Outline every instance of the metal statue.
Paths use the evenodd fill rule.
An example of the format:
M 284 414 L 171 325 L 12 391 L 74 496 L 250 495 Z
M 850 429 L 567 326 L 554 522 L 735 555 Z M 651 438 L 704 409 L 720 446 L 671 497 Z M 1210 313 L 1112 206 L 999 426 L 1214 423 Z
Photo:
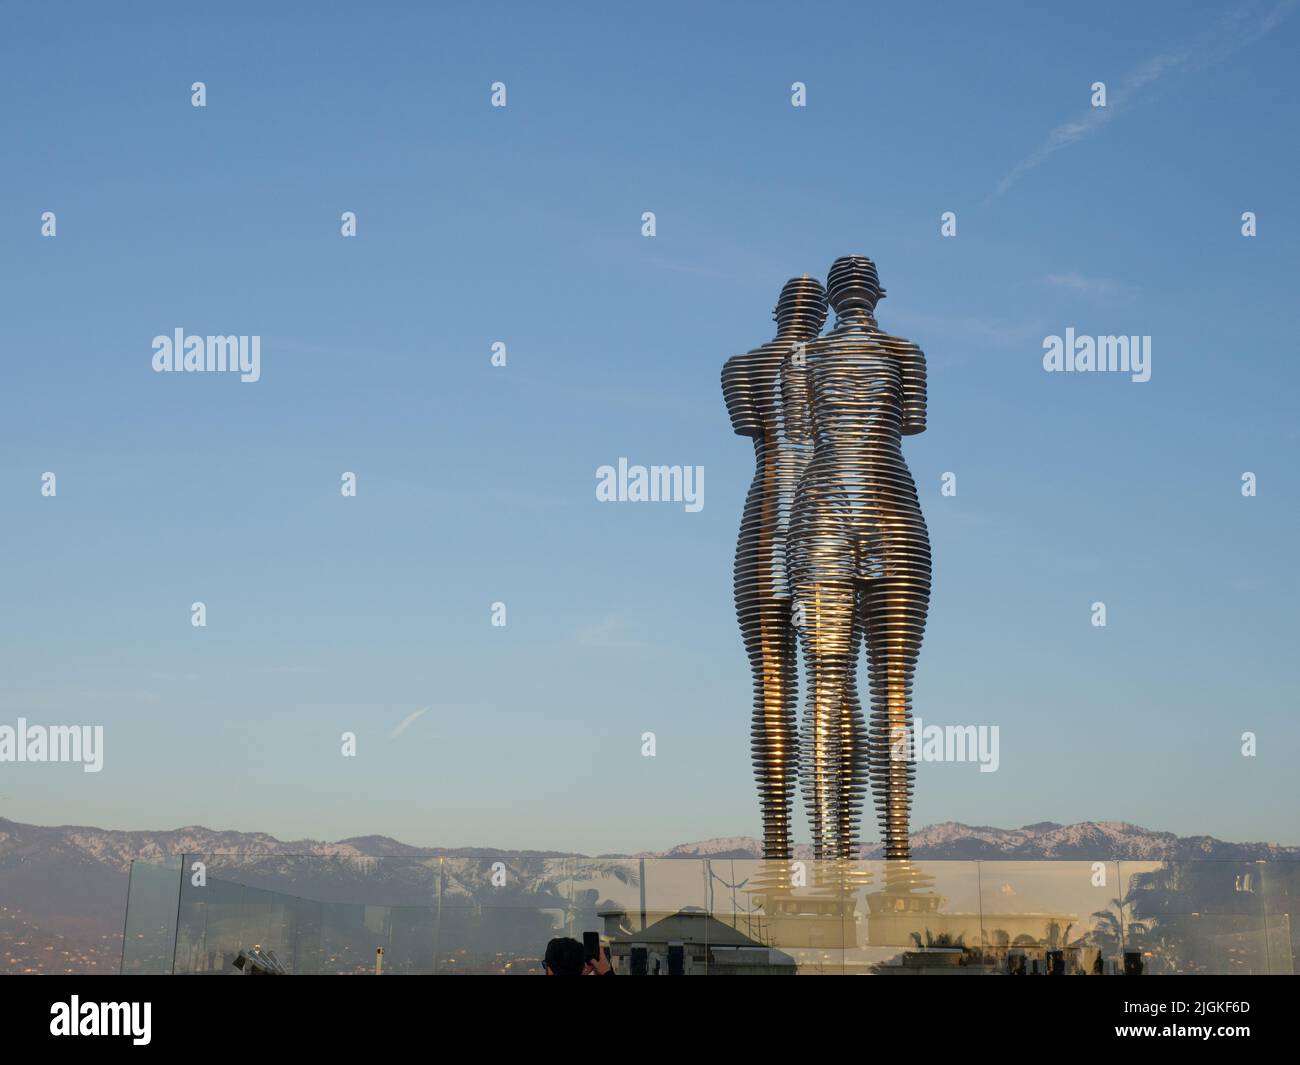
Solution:
M 800 741 L 804 793 L 817 858 L 848 859 L 858 856 L 858 821 L 868 779 L 874 794 L 887 859 L 907 859 L 913 765 L 910 756 L 912 682 L 927 615 L 931 577 L 930 545 L 915 486 L 901 450 L 901 436 L 920 433 L 926 428 L 926 376 L 924 355 L 915 344 L 881 331 L 873 315 L 883 295 L 873 262 L 862 255 L 837 259 L 828 275 L 827 296 L 837 316 L 834 327 L 788 359 L 782 375 L 788 438 L 812 443 L 812 455 L 799 479 L 787 541 L 788 569 L 795 599 L 795 622 L 802 636 L 807 692 Z M 858 647 L 864 640 L 869 659 L 871 721 L 865 728 L 854 685 Z
M 776 859 L 791 858 L 790 820 L 798 776 L 797 737 L 797 642 L 791 616 L 791 587 L 786 572 L 785 544 L 798 480 L 811 454 L 810 439 L 792 440 L 786 431 L 787 414 L 782 403 L 781 370 L 787 359 L 820 331 L 827 315 L 826 295 L 819 281 L 805 276 L 789 281 L 782 290 L 773 315 L 777 323 L 777 337 L 758 348 L 728 360 L 722 372 L 723 393 L 735 433 L 754 438 L 756 469 L 743 514 L 734 565 L 734 588 L 737 613 L 753 675 L 752 754 L 762 813 L 764 857 Z

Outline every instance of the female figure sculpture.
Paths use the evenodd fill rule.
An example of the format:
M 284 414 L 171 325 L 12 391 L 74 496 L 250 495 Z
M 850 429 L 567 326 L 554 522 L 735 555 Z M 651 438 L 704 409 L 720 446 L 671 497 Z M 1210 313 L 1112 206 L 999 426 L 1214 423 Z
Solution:
M 858 820 L 868 777 L 874 793 L 887 859 L 907 859 L 913 767 L 910 752 L 912 680 L 928 609 L 931 561 L 927 529 L 901 446 L 901 436 L 923 432 L 926 422 L 925 358 L 917 345 L 881 331 L 874 318 L 875 305 L 884 295 L 871 259 L 849 255 L 832 264 L 826 291 L 838 318 L 832 331 L 807 345 L 805 360 L 790 359 L 783 372 L 782 391 L 791 412 L 789 434 L 812 441 L 813 454 L 799 481 L 787 548 L 808 681 L 801 740 L 805 800 L 812 824 L 814 853 L 818 858 L 856 858 Z M 872 713 L 869 728 L 864 728 L 854 685 L 858 644 L 864 639 L 868 655 Z

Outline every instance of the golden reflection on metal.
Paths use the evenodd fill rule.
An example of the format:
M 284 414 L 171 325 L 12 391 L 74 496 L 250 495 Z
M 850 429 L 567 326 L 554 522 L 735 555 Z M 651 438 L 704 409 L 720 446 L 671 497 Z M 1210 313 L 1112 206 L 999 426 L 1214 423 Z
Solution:
M 791 440 L 781 390 L 781 371 L 789 356 L 820 331 L 828 313 L 825 293 L 820 283 L 806 276 L 789 281 L 783 288 L 773 314 L 778 326 L 774 340 L 727 361 L 722 372 L 722 389 L 735 433 L 753 438 L 757 465 L 743 514 L 734 565 L 734 585 L 736 609 L 753 676 L 752 754 L 762 813 L 764 857 L 783 860 L 791 855 L 790 821 L 797 778 L 797 642 L 791 614 L 791 590 L 786 571 L 785 544 L 797 482 L 812 452 L 806 439 Z
M 916 489 L 901 450 L 901 437 L 922 432 L 926 425 L 926 373 L 923 352 L 913 343 L 884 333 L 873 318 L 876 305 L 884 295 L 871 259 L 848 255 L 831 265 L 826 294 L 838 317 L 832 331 L 806 344 L 806 356 L 788 358 L 781 381 L 788 436 L 813 450 L 799 480 L 788 536 L 788 568 L 805 661 L 807 689 L 801 735 L 801 772 L 816 858 L 849 859 L 857 856 L 859 816 L 869 778 L 874 795 L 887 860 L 909 857 L 909 812 L 914 768 L 904 740 L 911 735 L 911 686 L 928 608 L 931 573 L 929 540 Z M 866 641 L 872 710 L 869 726 L 864 726 L 855 684 L 858 646 Z

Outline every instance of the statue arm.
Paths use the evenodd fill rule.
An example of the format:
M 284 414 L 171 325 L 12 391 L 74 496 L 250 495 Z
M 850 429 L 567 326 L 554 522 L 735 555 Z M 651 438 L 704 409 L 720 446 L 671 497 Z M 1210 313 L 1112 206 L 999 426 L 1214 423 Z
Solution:
M 899 351 L 899 355 L 902 371 L 902 397 L 903 419 L 901 431 L 903 435 L 915 435 L 925 431 L 927 420 L 927 379 L 925 357 L 920 347 L 909 341 L 904 341 Z
M 802 361 L 797 364 L 793 356 L 787 357 L 782 367 L 780 378 L 781 407 L 786 438 L 793 443 L 805 443 L 811 440 L 814 430 L 810 386 L 810 372 L 805 353 Z
M 739 357 L 733 357 L 725 363 L 722 373 L 722 387 L 726 404 L 734 432 L 738 435 L 757 437 L 761 431 L 761 422 L 758 415 L 749 381 Z

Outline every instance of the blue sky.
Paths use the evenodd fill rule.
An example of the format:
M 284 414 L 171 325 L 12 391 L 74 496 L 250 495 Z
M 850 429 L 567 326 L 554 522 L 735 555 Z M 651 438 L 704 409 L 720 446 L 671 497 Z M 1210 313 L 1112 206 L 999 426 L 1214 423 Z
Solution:
M 905 444 L 932 535 L 935 585 L 914 705 L 925 722 L 999 725 L 1002 768 L 921 764 L 914 823 L 1124 820 L 1179 832 L 1296 844 L 1297 522 L 1295 123 L 1294 4 L 1225 5 L 661 5 L 632 16 L 604 5 L 438 10 L 423 5 L 5 6 L 0 14 L 2 389 L 0 393 L 0 721 L 104 724 L 106 766 L 0 765 L 0 813 L 17 820 L 144 829 L 192 824 L 322 838 L 381 832 L 413 843 L 626 851 L 759 829 L 748 754 L 749 677 L 731 602 L 731 557 L 753 453 L 730 429 L 717 378 L 726 357 L 766 341 L 780 284 L 852 251 L 874 257 L 888 293 L 879 321 L 923 345 L 930 363 L 930 430 Z M 151 372 L 152 337 L 175 330 L 262 336 L 262 380 Z M 1042 338 L 1065 331 L 1152 336 L 1152 379 L 1043 372 Z M 595 468 L 618 460 L 704 465 L 706 507 L 596 502 Z M 1112 105 L 1101 119 L 1088 104 L 1092 82 L 1106 81 Z M 357 212 L 358 237 L 340 237 L 341 212 Z M 340 497 L 342 471 L 358 473 L 357 498 Z M 957 212 L 958 236 L 940 237 L 941 212 Z M 358 757 L 339 755 L 341 732 L 358 734 Z M 507 83 L 508 107 L 489 106 L 492 82 Z M 791 82 L 807 83 L 808 107 L 790 106 Z M 58 237 L 40 236 L 41 212 L 57 213 Z M 1257 212 L 1259 236 L 1241 236 L 1241 212 Z M 42 472 L 58 474 L 58 497 L 41 498 Z M 957 497 L 939 496 L 942 472 L 958 474 Z M 1241 497 L 1242 472 L 1258 474 L 1259 496 Z M 493 601 L 509 607 L 504 630 L 488 623 Z M 489 365 L 492 342 L 507 343 L 508 366 Z M 1258 734 L 1258 756 L 1240 756 L 1242 732 Z M 208 627 L 190 626 L 194 600 L 207 603 Z M 190 107 L 195 80 L 207 83 L 208 107 Z M 657 757 L 640 756 L 642 732 L 657 733 Z M 657 236 L 641 237 L 641 212 L 656 212 Z M 1107 628 L 1089 624 L 1095 600 L 1107 603 Z

